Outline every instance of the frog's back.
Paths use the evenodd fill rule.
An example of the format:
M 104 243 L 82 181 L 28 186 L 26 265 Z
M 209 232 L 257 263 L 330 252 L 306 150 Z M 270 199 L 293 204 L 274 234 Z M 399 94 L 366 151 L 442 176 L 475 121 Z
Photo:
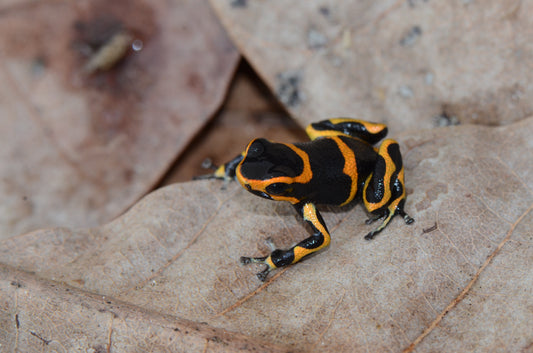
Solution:
M 357 196 L 359 187 L 371 173 L 377 157 L 377 153 L 371 145 L 358 139 L 342 136 L 319 138 L 309 142 L 294 144 L 308 155 L 313 176 L 307 187 L 310 200 L 319 204 L 343 205 L 351 201 Z

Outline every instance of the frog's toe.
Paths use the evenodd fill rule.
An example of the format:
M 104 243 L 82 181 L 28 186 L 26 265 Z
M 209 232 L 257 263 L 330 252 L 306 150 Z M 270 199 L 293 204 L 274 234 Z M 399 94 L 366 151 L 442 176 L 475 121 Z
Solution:
M 406 224 L 410 224 L 414 223 L 415 220 L 406 213 L 402 210 L 404 209 L 400 209 L 398 212 L 399 215 L 402 216 Z
M 263 263 L 264 264 L 267 257 L 247 257 L 241 256 L 240 259 L 241 264 L 261 263 Z
M 364 239 L 367 240 L 371 240 L 382 230 L 375 230 L 370 232 L 366 235 L 365 235 Z
M 248 257 L 243 257 L 245 256 L 241 257 L 240 258 L 240 263 L 243 264 L 243 265 L 252 263 L 252 258 Z
M 267 257 L 244 257 L 244 256 L 240 258 L 240 260 L 241 264 L 245 265 L 253 263 L 258 263 L 265 264 L 266 268 L 262 271 L 257 273 L 256 275 L 263 283 L 266 279 L 266 278 L 270 272 L 273 268 L 266 262 Z
M 410 224 L 414 223 L 415 220 L 406 214 L 407 215 L 403 215 L 405 216 L 403 217 L 406 224 Z
M 266 279 L 271 270 L 271 268 L 267 266 L 267 268 L 266 269 L 262 271 L 257 273 L 256 275 L 258 279 L 262 282 L 264 282 Z

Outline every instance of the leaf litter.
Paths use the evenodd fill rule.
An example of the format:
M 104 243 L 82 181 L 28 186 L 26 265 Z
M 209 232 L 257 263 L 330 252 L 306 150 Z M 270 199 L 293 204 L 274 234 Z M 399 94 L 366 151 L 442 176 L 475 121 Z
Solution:
M 403 2 L 348 5 L 340 0 L 333 6 L 312 8 L 312 3 L 298 3 L 300 17 L 293 17 L 281 0 L 272 2 L 267 12 L 261 3 L 243 1 L 229 9 L 224 2 L 211 1 L 238 46 L 274 92 L 282 73 L 298 72 L 298 80 L 288 80 L 284 95 L 299 98 L 289 109 L 301 124 L 333 115 L 396 117 L 388 121 L 395 133 L 403 148 L 408 194 L 407 209 L 418 221 L 410 227 L 396 221 L 372 242 L 363 241 L 365 215 L 360 206 L 338 210 L 324 209 L 324 217 L 334 236 L 330 248 L 300 264 L 275 272 L 266 284 L 259 283 L 254 276 L 257 268 L 237 266 L 240 255 L 264 255 L 269 251 L 263 240 L 272 236 L 278 246 L 288 246 L 306 236 L 304 227 L 290 206 L 258 199 L 234 184 L 223 190 L 217 181 L 173 185 L 148 195 L 124 215 L 104 226 L 87 229 L 54 228 L 25 234 L 2 241 L 0 293 L 3 302 L 1 342 L 32 350 L 58 346 L 74 349 L 160 351 L 195 349 L 205 351 L 420 351 L 528 351 L 533 340 L 531 244 L 533 189 L 530 137 L 533 125 L 526 86 L 521 83 L 529 77 L 519 56 L 505 59 L 497 55 L 481 55 L 491 59 L 479 66 L 479 48 L 490 50 L 503 45 L 483 45 L 493 41 L 516 45 L 527 41 L 506 40 L 514 34 L 512 22 L 527 29 L 527 4 L 519 2 L 503 18 L 496 3 L 491 6 Z M 444 47 L 465 28 L 446 29 L 445 14 L 454 14 L 475 28 L 442 60 L 426 44 L 435 42 L 435 34 Z M 515 123 L 499 128 L 466 125 L 432 130 L 419 130 L 436 124 L 432 116 L 455 124 L 469 122 L 490 124 Z M 379 47 L 364 45 L 365 41 L 390 48 L 390 57 L 382 57 L 377 72 L 371 62 L 377 57 L 360 49 Z M 488 67 L 504 68 L 494 75 L 478 75 Z M 263 27 L 274 13 L 275 30 Z M 54 324 L 63 321 L 74 322 L 75 329 Z M 320 38 L 319 45 L 308 46 L 308 38 Z M 409 77 L 402 74 L 405 62 L 412 71 Z M 402 41 L 416 27 L 414 40 Z M 342 26 L 344 13 L 350 18 L 350 26 Z M 413 20 L 406 27 L 402 18 Z M 471 80 L 477 75 L 488 81 Z M 517 35 L 528 37 L 526 29 Z M 355 6 L 362 7 L 351 17 Z
M 250 194 L 234 183 L 222 189 L 219 181 L 199 181 L 168 186 L 147 196 L 121 217 L 103 227 L 81 230 L 60 228 L 38 231 L 6 240 L 1 245 L 0 262 L 21 272 L 4 272 L 2 296 L 11 309 L 7 310 L 5 341 L 23 343 L 30 332 L 18 330 L 11 322 L 16 313 L 21 326 L 47 327 L 51 306 L 36 307 L 39 324 L 23 309 L 16 309 L 16 297 L 35 294 L 39 287 L 29 290 L 17 274 L 59 289 L 75 288 L 80 298 L 97 295 L 125 304 L 123 315 L 113 319 L 112 326 L 122 325 L 130 310 L 139 310 L 158 319 L 185 321 L 192 325 L 203 323 L 206 328 L 245 335 L 230 339 L 235 344 L 245 338 L 258 344 L 270 342 L 282 350 L 325 351 L 448 351 L 491 350 L 503 347 L 509 351 L 525 348 L 532 337 L 530 308 L 532 279 L 529 269 L 532 249 L 529 245 L 533 199 L 531 180 L 519 177 L 530 174 L 531 164 L 518 163 L 532 148 L 516 153 L 511 150 L 514 143 L 525 147 L 533 128 L 533 118 L 504 127 L 457 126 L 400 135 L 405 162 L 408 193 L 407 208 L 417 218 L 411 227 L 395 221 L 373 241 L 364 241 L 366 215 L 359 206 L 334 212 L 325 209 L 324 215 L 333 237 L 330 247 L 316 256 L 275 273 L 264 285 L 254 277 L 257 268 L 237 265 L 240 255 L 263 255 L 269 250 L 263 241 L 270 236 L 281 246 L 287 246 L 305 237 L 305 229 L 290 205 L 263 200 Z M 75 311 L 71 297 L 58 295 L 67 312 Z M 45 338 L 68 344 L 52 331 Z M 92 329 L 88 326 L 80 335 L 90 337 Z M 113 348 L 123 339 L 117 331 Z M 423 232 L 437 222 L 438 228 L 431 232 Z M 6 285 L 14 281 L 22 287 Z M 501 197 L 513 202 L 500 202 Z
M 3 201 L 0 207 L 0 239 L 49 226 L 89 227 L 104 223 L 116 217 L 154 187 L 173 161 L 185 148 L 221 104 L 240 56 L 214 16 L 206 1 L 198 1 L 173 4 L 162 1 L 81 1 L 80 2 L 48 1 L 3 5 L 0 11 L 0 51 L 2 59 L 0 66 L 0 159 L 0 194 Z

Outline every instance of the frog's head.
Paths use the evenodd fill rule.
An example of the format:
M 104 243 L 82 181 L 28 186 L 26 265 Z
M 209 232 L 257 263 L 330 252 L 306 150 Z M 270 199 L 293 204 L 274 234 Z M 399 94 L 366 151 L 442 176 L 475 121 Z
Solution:
M 245 150 L 244 157 L 236 169 L 236 175 L 238 180 L 244 188 L 256 195 L 269 199 L 278 200 L 284 200 L 293 203 L 297 203 L 301 201 L 295 191 L 296 184 L 307 183 L 312 177 L 311 170 L 308 157 L 306 153 L 294 145 L 271 142 L 265 139 L 260 138 L 250 142 Z

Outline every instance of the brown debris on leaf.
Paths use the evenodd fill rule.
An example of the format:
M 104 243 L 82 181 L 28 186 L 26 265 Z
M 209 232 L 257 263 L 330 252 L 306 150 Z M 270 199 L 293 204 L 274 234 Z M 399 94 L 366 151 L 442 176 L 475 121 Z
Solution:
M 126 209 L 154 186 L 177 156 L 220 105 L 239 58 L 238 54 L 205 1 L 175 3 L 160 1 L 99 1 L 22 3 L 3 6 L 0 12 L 0 116 L 0 160 L 0 194 L 2 201 L 0 209 L 0 239 L 47 226 L 87 227 L 109 221 Z
M 221 190 L 222 182 L 202 181 L 172 185 L 148 195 L 124 215 L 103 227 L 80 230 L 60 228 L 38 231 L 0 242 L 0 262 L 4 263 L 0 283 L 0 297 L 6 309 L 1 317 L 1 340 L 24 351 L 45 343 L 31 332 L 52 344 L 73 350 L 96 337 L 102 349 L 161 351 L 160 343 L 176 340 L 175 349 L 184 349 L 187 332 L 196 336 L 193 347 L 205 342 L 205 351 L 231 350 L 224 342 L 251 352 L 268 340 L 280 350 L 300 350 L 308 352 L 402 352 L 525 351 L 533 339 L 532 321 L 531 232 L 533 228 L 533 187 L 530 138 L 533 133 L 533 117 L 504 127 L 459 126 L 399 134 L 405 163 L 408 194 L 406 209 L 418 222 L 407 227 L 399 218 L 370 243 L 362 238 L 368 230 L 361 206 L 350 209 L 325 209 L 323 214 L 333 236 L 329 249 L 297 265 L 277 272 L 263 285 L 254 275 L 258 268 L 238 266 L 239 256 L 267 254 L 266 238 L 271 237 L 278 246 L 287 246 L 305 237 L 305 229 L 289 204 L 264 200 L 250 194 L 234 183 Z M 69 331 L 53 316 L 60 300 L 65 317 L 79 322 L 76 341 L 69 340 Z M 209 340 L 205 333 L 227 331 L 245 335 Z M 430 232 L 425 231 L 436 223 L 438 227 Z M 169 329 L 179 324 L 178 333 Z
M 530 38 L 533 34 L 533 3 L 513 0 L 463 1 L 350 1 L 318 2 L 302 0 L 241 1 L 239 6 L 230 1 L 210 0 L 211 4 L 236 44 L 244 55 L 302 126 L 329 117 L 346 116 L 387 123 L 394 133 L 407 129 L 430 128 L 441 122 L 438 117 L 447 116 L 459 123 L 502 124 L 520 120 L 533 114 L 533 71 L 531 67 L 533 49 Z

